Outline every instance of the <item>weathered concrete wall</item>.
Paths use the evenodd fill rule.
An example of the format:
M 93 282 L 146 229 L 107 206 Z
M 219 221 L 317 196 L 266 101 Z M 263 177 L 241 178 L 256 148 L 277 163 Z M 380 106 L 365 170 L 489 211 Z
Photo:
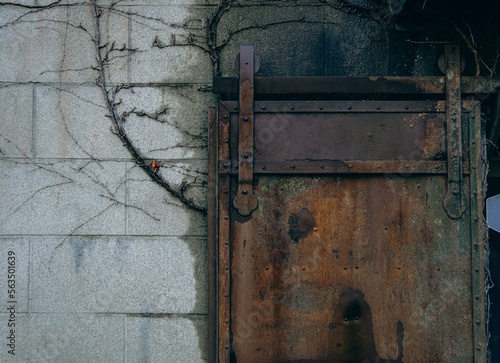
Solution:
M 209 88 L 216 68 L 225 76 L 234 75 L 232 64 L 240 43 L 254 44 L 262 65 L 259 75 L 298 76 L 343 75 L 432 75 L 438 72 L 435 61 L 440 53 L 434 44 L 410 44 L 397 35 L 380 13 L 385 1 L 358 1 L 359 5 L 372 11 L 341 7 L 339 1 L 247 1 L 219 6 L 217 0 L 80 0 L 15 0 L 0 7 L 0 181 L 0 267 L 0 306 L 15 306 L 15 326 L 9 327 L 10 311 L 0 311 L 0 362 L 199 362 L 207 359 L 206 198 L 207 133 L 207 108 L 217 103 Z M 15 293 L 8 297 L 8 252 L 15 253 Z M 10 329 L 15 329 L 15 356 L 8 352 Z M 152 174 L 150 162 L 156 161 L 161 168 Z M 178 187 L 184 180 L 188 185 L 182 194 Z

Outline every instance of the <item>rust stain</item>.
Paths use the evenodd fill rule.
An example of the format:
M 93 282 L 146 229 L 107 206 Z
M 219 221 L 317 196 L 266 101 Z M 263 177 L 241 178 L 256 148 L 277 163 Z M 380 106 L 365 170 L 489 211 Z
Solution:
M 290 227 L 289 228 L 289 235 L 292 240 L 296 243 L 301 239 L 306 237 L 313 228 L 316 227 L 316 222 L 314 218 L 310 212 L 307 208 L 303 207 L 297 214 L 290 215 L 288 222 Z
M 374 338 L 372 316 L 371 310 L 362 293 L 349 287 L 341 296 L 338 304 L 335 308 L 334 318 L 330 326 L 330 334 L 329 338 L 330 348 L 329 356 L 326 362 L 339 362 L 348 363 L 371 362 L 402 363 L 403 351 L 404 329 L 401 321 L 397 321 L 397 333 L 398 355 L 396 360 L 382 358 L 377 352 Z

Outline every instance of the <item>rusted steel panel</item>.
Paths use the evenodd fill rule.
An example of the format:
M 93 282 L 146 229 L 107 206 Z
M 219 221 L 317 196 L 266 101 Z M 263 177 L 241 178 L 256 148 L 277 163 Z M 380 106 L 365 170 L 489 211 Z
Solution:
M 472 331 L 470 251 L 470 229 L 467 219 L 450 220 L 442 207 L 441 200 L 447 184 L 445 176 L 413 176 L 406 178 L 393 175 L 374 176 L 302 177 L 258 177 L 255 193 L 261 203 L 250 219 L 232 213 L 231 309 L 232 321 L 232 347 L 236 362 L 286 362 L 307 359 L 321 361 L 358 362 L 378 360 L 418 362 L 452 362 L 472 359 Z
M 279 94 L 404 94 L 445 94 L 445 77 L 292 77 L 255 77 L 255 93 L 260 95 Z M 462 92 L 469 94 L 496 93 L 500 88 L 500 77 L 462 77 L 461 84 Z M 238 94 L 238 79 L 230 77 L 214 77 L 213 82 L 213 92 L 220 94 Z
M 255 117 L 254 160 L 255 172 L 285 172 L 286 168 L 296 166 L 299 173 L 301 165 L 309 164 L 304 172 L 315 169 L 322 174 L 321 168 L 338 172 L 371 172 L 354 161 L 391 161 L 395 167 L 394 161 L 404 161 L 404 168 L 392 171 L 384 168 L 388 163 L 377 163 L 378 172 L 416 172 L 425 170 L 430 173 L 440 173 L 443 169 L 435 169 L 433 164 L 424 165 L 417 162 L 425 160 L 435 162 L 446 160 L 446 126 L 443 102 L 342 102 L 334 101 L 316 102 L 260 102 L 256 108 Z M 239 120 L 235 116 L 235 102 L 224 102 L 225 107 L 230 110 L 232 150 L 237 150 L 237 138 L 239 134 Z M 233 152 L 230 163 L 234 169 L 238 164 L 239 156 Z M 342 165 L 328 161 L 350 161 Z

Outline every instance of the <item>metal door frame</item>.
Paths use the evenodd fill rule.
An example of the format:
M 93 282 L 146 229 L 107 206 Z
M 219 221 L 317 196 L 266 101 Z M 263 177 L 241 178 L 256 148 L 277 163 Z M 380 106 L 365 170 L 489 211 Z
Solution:
M 208 315 L 209 362 L 230 362 L 230 332 L 230 226 L 229 207 L 238 207 L 237 202 L 230 200 L 230 182 L 238 176 L 238 195 L 248 195 L 254 173 L 277 174 L 404 173 L 448 174 L 448 194 L 444 197 L 443 206 L 451 218 L 459 218 L 466 207 L 470 208 L 471 219 L 472 261 L 472 301 L 474 348 L 474 362 L 484 362 L 486 357 L 485 308 L 484 284 L 483 207 L 481 177 L 481 116 L 477 101 L 461 101 L 461 95 L 488 88 L 495 89 L 496 78 L 486 83 L 481 77 L 460 77 L 459 66 L 459 50 L 457 46 L 446 46 L 447 70 L 446 77 L 352 77 L 254 78 L 255 67 L 253 47 L 242 46 L 240 53 L 240 79 L 219 77 L 214 79 L 214 92 L 222 94 L 239 94 L 239 101 L 221 101 L 217 109 L 211 108 L 209 112 L 209 125 L 208 255 L 209 305 Z M 237 159 L 230 155 L 230 144 L 235 135 L 231 135 L 229 126 L 232 115 L 237 114 L 239 125 L 246 125 L 246 135 L 239 134 L 239 145 L 253 139 L 253 114 L 269 107 L 288 107 L 288 112 L 305 112 L 309 111 L 334 112 L 331 107 L 357 112 L 364 109 L 371 112 L 382 111 L 389 105 L 396 106 L 411 112 L 411 102 L 376 101 L 372 102 L 340 101 L 283 101 L 279 103 L 254 102 L 254 93 L 259 95 L 322 94 L 366 94 L 387 95 L 403 93 L 409 95 L 444 95 L 445 100 L 428 104 L 437 104 L 439 111 L 446 111 L 448 152 L 446 161 L 386 161 L 382 162 L 358 161 L 334 163 L 312 162 L 302 165 L 261 165 L 253 162 L 253 150 L 247 145 L 239 147 Z M 470 145 L 464 145 L 469 152 L 469 161 L 460 163 L 462 152 L 461 118 L 463 113 L 468 113 L 471 121 L 468 129 Z M 466 206 L 460 196 L 461 174 L 470 174 L 470 204 Z M 250 215 L 253 207 L 251 201 L 241 215 Z M 249 71 L 243 70 L 245 65 L 250 67 Z

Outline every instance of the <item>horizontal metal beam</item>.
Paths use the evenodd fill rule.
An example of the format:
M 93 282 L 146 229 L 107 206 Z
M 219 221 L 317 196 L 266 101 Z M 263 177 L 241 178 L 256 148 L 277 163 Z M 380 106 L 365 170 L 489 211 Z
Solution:
M 255 94 L 262 94 L 386 94 L 445 94 L 445 77 L 255 77 Z M 500 77 L 461 77 L 461 84 L 462 93 L 470 94 L 497 93 L 500 89 Z M 213 82 L 213 93 L 222 94 L 238 94 L 238 78 L 228 77 L 214 77 Z

